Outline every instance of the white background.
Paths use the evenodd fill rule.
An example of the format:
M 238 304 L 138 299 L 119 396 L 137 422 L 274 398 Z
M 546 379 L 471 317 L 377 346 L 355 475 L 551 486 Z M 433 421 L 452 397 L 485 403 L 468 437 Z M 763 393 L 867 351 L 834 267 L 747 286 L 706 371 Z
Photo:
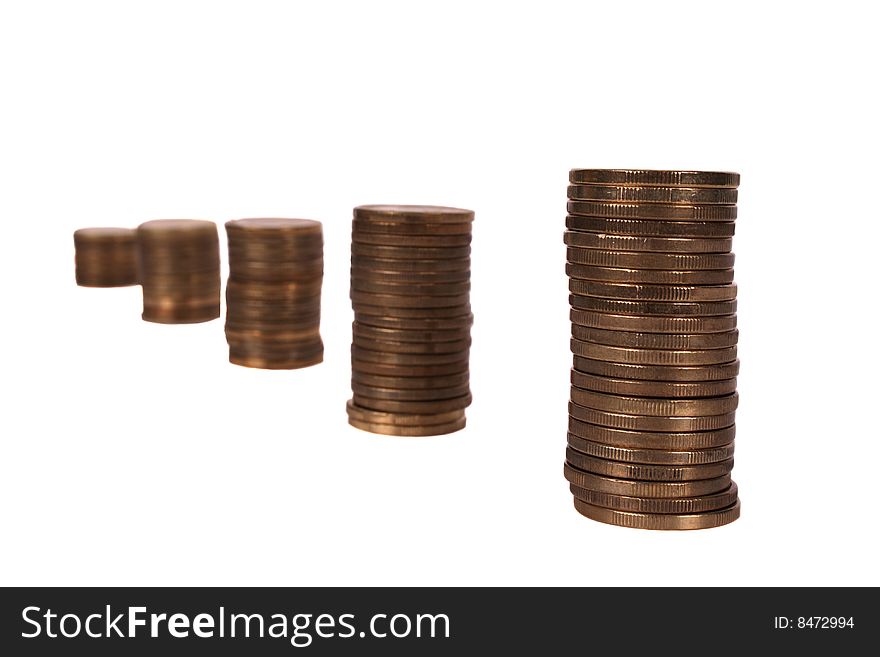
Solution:
M 3 584 L 182 585 L 383 585 L 878 584 L 876 519 L 880 431 L 877 420 L 878 129 L 876 16 L 870 3 L 315 2 L 3 2 L 0 12 L 0 279 L 2 286 L 0 580 Z M 576 514 L 562 473 L 568 392 L 568 307 L 562 238 L 568 168 L 614 166 L 735 170 L 743 173 L 735 244 L 741 338 L 736 479 L 743 503 L 742 520 L 721 529 L 684 533 L 641 532 L 597 524 Z M 450 204 L 474 209 L 472 405 L 466 431 L 443 437 L 404 440 L 360 432 L 346 425 L 351 311 L 347 296 L 351 207 L 373 202 Z M 251 370 L 227 364 L 222 320 L 195 326 L 162 326 L 140 321 L 140 288 L 89 290 L 74 285 L 72 231 L 82 226 L 122 225 L 169 217 L 228 219 L 248 216 L 301 216 L 325 221 L 324 365 L 290 373 Z

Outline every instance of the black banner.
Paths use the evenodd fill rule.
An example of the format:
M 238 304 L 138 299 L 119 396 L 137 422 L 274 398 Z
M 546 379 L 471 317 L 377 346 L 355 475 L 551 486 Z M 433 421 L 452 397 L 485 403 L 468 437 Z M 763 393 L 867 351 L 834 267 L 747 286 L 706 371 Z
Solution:
M 631 654 L 637 650 L 703 655 L 721 649 L 726 653 L 738 649 L 797 650 L 807 654 L 847 651 L 874 645 L 879 631 L 874 589 L 719 589 L 715 588 L 641 589 L 631 588 L 589 589 L 509 588 L 505 589 L 413 588 L 44 588 L 2 590 L 0 651 L 6 655 L 107 655 L 158 654 L 163 656 L 203 654 L 289 655 L 293 654 L 332 655 L 373 653 L 411 655 L 451 654 L 462 649 L 510 650 L 513 654 L 564 649 L 583 651 L 613 650 Z

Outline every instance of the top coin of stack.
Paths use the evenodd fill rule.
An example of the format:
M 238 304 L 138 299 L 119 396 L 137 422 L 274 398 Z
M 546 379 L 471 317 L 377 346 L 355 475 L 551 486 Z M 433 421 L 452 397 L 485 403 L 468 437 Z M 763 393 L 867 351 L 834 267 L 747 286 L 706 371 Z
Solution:
M 312 219 L 254 218 L 226 222 L 229 253 L 229 277 L 226 290 L 227 304 L 226 332 L 230 362 L 244 366 L 268 369 L 295 369 L 320 363 L 323 359 L 323 345 L 319 331 L 323 272 L 323 247 L 322 224 Z
M 355 207 L 352 228 L 351 297 L 354 313 L 352 355 L 352 397 L 347 406 L 350 425 L 372 432 L 404 436 L 423 436 L 449 433 L 465 427 L 465 408 L 470 404 L 469 371 L 470 328 L 473 321 L 469 300 L 471 230 L 474 212 L 450 207 L 375 205 Z
M 81 286 L 94 287 L 106 287 L 129 286 L 137 283 L 137 248 L 136 233 L 132 228 L 85 228 L 74 231 L 75 261 L 76 283 Z
M 573 367 L 565 472 L 578 512 L 600 522 L 645 529 L 699 529 L 727 524 L 739 517 L 738 491 L 731 479 L 735 427 L 737 359 L 736 286 L 733 282 L 734 255 L 730 252 L 736 214 L 738 174 L 721 172 L 575 169 L 570 172 L 565 237 L 571 306 Z
M 142 224 L 137 228 L 138 248 L 138 277 L 143 289 L 143 319 L 147 321 L 173 324 L 203 322 L 218 318 L 220 314 L 220 269 L 218 232 L 215 222 L 199 220 L 154 220 Z

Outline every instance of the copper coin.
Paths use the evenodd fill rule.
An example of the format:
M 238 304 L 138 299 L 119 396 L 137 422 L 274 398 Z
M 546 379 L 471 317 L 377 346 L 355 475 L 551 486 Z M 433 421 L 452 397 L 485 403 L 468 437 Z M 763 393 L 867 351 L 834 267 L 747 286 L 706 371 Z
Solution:
M 295 331 L 311 329 L 320 325 L 320 312 L 301 316 L 294 320 L 275 317 L 264 319 L 250 315 L 237 314 L 234 309 L 227 305 L 227 315 L 226 328 L 249 330 L 255 329 L 267 331 L 281 331 L 288 330 Z
M 354 208 L 354 219 L 360 221 L 375 221 L 383 223 L 400 223 L 405 224 L 420 223 L 443 224 L 451 223 L 456 224 L 473 222 L 474 212 L 469 210 L 451 207 L 422 205 L 362 205 Z
M 353 394 L 359 397 L 368 397 L 372 399 L 398 401 L 440 401 L 448 399 L 459 398 L 470 393 L 469 385 L 467 384 L 444 388 L 420 389 L 381 388 L 353 382 L 351 386 Z
M 573 184 L 585 184 L 639 186 L 646 187 L 651 186 L 737 188 L 740 181 L 740 174 L 732 172 L 716 172 L 665 170 L 633 169 L 571 169 L 569 173 L 569 181 Z
M 571 369 L 571 384 L 578 388 L 611 394 L 630 396 L 643 397 L 699 398 L 720 396 L 732 393 L 736 390 L 737 380 L 733 378 L 725 380 L 698 382 L 670 382 L 613 378 L 588 374 Z
M 458 283 L 470 281 L 471 275 L 470 270 L 456 271 L 441 271 L 437 272 L 419 271 L 408 272 L 404 271 L 370 270 L 352 267 L 350 271 L 351 280 L 366 280 L 383 281 L 390 284 L 411 284 Z
M 266 335 L 243 337 L 234 333 L 226 332 L 228 346 L 237 350 L 254 352 L 285 355 L 293 351 L 300 352 L 309 352 L 319 349 L 323 349 L 323 343 L 320 335 L 314 334 L 297 337 L 289 337 L 281 338 Z
M 426 221 L 417 221 L 404 222 L 369 220 L 365 221 L 355 218 L 352 222 L 352 232 L 360 234 L 366 233 L 421 236 L 422 235 L 459 235 L 472 234 L 472 221 L 457 223 L 433 223 Z
M 469 308 L 456 316 L 450 317 L 407 318 L 363 313 L 355 308 L 355 319 L 358 324 L 371 326 L 379 328 L 386 328 L 398 330 L 446 330 L 469 329 L 473 324 L 474 318 Z
M 352 358 L 352 364 L 353 374 L 359 375 L 364 374 L 370 374 L 389 377 L 424 377 L 443 376 L 460 373 L 465 373 L 469 371 L 469 363 L 467 359 L 454 362 L 429 365 L 420 365 L 366 361 Z
M 292 236 L 313 235 L 320 236 L 322 232 L 322 225 L 320 221 L 296 218 L 246 218 L 227 221 L 225 225 L 227 232 L 235 234 L 252 235 L 250 234 L 265 235 L 274 238 Z
M 168 324 L 177 324 L 198 323 L 210 321 L 220 317 L 220 306 L 219 301 L 216 305 L 208 304 L 193 307 L 189 306 L 180 307 L 175 305 L 169 305 L 143 306 L 142 319 L 150 322 Z
M 613 428 L 636 431 L 659 432 L 688 432 L 711 431 L 726 428 L 733 425 L 735 421 L 735 412 L 716 415 L 685 417 L 661 416 L 647 416 L 622 413 L 615 413 L 582 406 L 573 402 L 569 402 L 569 415 L 575 419 L 592 424 Z
M 262 283 L 242 282 L 232 279 L 227 280 L 226 293 L 228 298 L 246 299 L 270 301 L 290 301 L 294 302 L 301 299 L 307 299 L 319 297 L 322 290 L 322 278 L 271 283 Z
M 703 302 L 726 301 L 735 299 L 737 294 L 737 288 L 736 284 L 713 286 L 706 285 L 695 286 L 652 285 L 587 281 L 572 279 L 569 288 L 574 294 L 597 297 L 626 300 L 677 302 Z
M 424 330 L 381 328 L 359 323 L 360 322 L 352 322 L 353 334 L 369 339 L 378 340 L 385 340 L 397 342 L 428 342 L 432 343 L 451 342 L 470 339 L 470 328 L 443 330 Z
M 738 491 L 736 484 L 731 481 L 731 486 L 720 492 L 703 496 L 680 498 L 643 498 L 597 492 L 570 484 L 570 490 L 574 498 L 595 506 L 624 511 L 639 513 L 674 514 L 690 514 L 716 510 L 731 506 L 737 501 Z
M 715 253 L 724 254 L 729 252 L 732 247 L 732 239 L 728 238 L 708 239 L 690 238 L 654 237 L 633 236 L 573 231 L 569 230 L 564 232 L 564 243 L 570 247 L 604 250 L 634 252 L 646 252 L 708 254 Z
M 672 253 L 636 252 L 570 247 L 566 250 L 568 263 L 614 268 L 676 270 L 675 271 L 731 269 L 734 265 L 735 257 L 734 253 Z
M 192 243 L 201 240 L 212 242 L 218 239 L 217 225 L 213 221 L 189 219 L 165 219 L 148 221 L 139 225 L 137 231 L 139 240 L 146 241 L 151 243 L 155 241 L 166 243 L 170 241 L 180 240 Z
M 682 382 L 694 382 L 717 381 L 733 379 L 739 375 L 739 360 L 723 364 L 691 366 L 664 366 L 618 363 L 574 356 L 574 368 L 581 372 L 605 377 L 657 381 Z
M 691 271 L 677 271 L 653 269 L 632 269 L 605 267 L 600 267 L 567 263 L 565 271 L 568 276 L 575 279 L 624 283 L 641 283 L 657 285 L 720 285 L 731 283 L 734 278 L 734 269 Z
M 238 303 L 227 303 L 227 318 L 233 322 L 259 322 L 296 325 L 317 323 L 320 318 L 320 307 L 299 305 L 292 308 L 272 307 L 260 309 L 256 307 L 250 307 L 240 302 Z
M 676 451 L 660 449 L 645 449 L 625 448 L 608 445 L 587 440 L 569 433 L 567 438 L 569 447 L 584 454 L 598 458 L 619 462 L 664 465 L 698 465 L 710 463 L 716 463 L 734 458 L 734 443 L 711 449 Z
M 439 308 L 461 307 L 469 302 L 469 293 L 446 296 L 411 296 L 373 293 L 351 290 L 350 297 L 353 303 L 382 308 L 413 308 L 421 310 Z
M 368 244 L 360 244 L 356 242 L 351 244 L 351 252 L 353 256 L 360 256 L 384 259 L 400 259 L 404 260 L 423 259 L 431 260 L 444 259 L 458 259 L 470 257 L 471 246 L 451 247 L 415 247 L 379 246 Z
M 417 258 L 403 259 L 379 258 L 351 255 L 351 268 L 367 270 L 399 272 L 403 273 L 422 272 L 441 272 L 445 271 L 464 272 L 470 272 L 471 261 L 470 257 L 441 259 L 421 259 Z
M 257 355 L 241 354 L 230 351 L 229 358 L 229 362 L 236 365 L 257 369 L 278 370 L 284 370 L 299 369 L 313 366 L 323 362 L 323 351 L 310 356 L 304 356 L 300 358 L 291 358 L 287 359 L 273 358 L 269 358 Z
M 354 404 L 363 408 L 396 413 L 423 414 L 440 413 L 457 409 L 463 409 L 470 405 L 472 400 L 471 393 L 455 398 L 441 400 L 421 401 L 399 401 L 375 399 L 356 394 L 352 397 Z
M 405 353 L 392 353 L 387 351 L 369 350 L 353 344 L 351 351 L 353 360 L 405 366 L 439 365 L 467 361 L 469 353 L 467 349 L 449 353 L 417 354 Z
M 299 329 L 292 329 L 268 330 L 260 328 L 244 329 L 226 326 L 225 331 L 227 340 L 244 342 L 253 341 L 259 343 L 296 343 L 308 340 L 320 339 L 319 325 L 315 324 L 307 328 Z
M 154 293 L 146 289 L 143 293 L 144 307 L 163 307 L 180 309 L 210 306 L 219 306 L 219 290 L 211 291 L 186 291 L 171 293 Z
M 593 359 L 622 363 L 669 366 L 686 366 L 719 364 L 731 362 L 737 359 L 737 346 L 718 349 L 694 350 L 644 349 L 604 345 L 572 339 L 570 343 L 572 354 Z
M 721 397 L 693 399 L 671 399 L 630 397 L 596 392 L 573 387 L 571 391 L 571 400 L 578 405 L 609 412 L 660 417 L 679 417 L 712 416 L 731 413 L 738 408 L 738 396 L 736 392 Z
M 634 479 L 644 481 L 691 481 L 712 478 L 729 474 L 733 468 L 733 458 L 721 462 L 695 465 L 686 465 L 680 466 L 626 463 L 598 458 L 583 454 L 568 447 L 566 451 L 566 459 L 574 468 L 595 474 L 622 479 Z
M 425 390 L 465 385 L 469 383 L 469 371 L 464 371 L 447 375 L 415 377 L 407 376 L 387 376 L 364 373 L 353 368 L 352 375 L 352 381 L 361 385 L 367 385 L 382 388 L 387 388 L 399 390 L 411 390 L 420 389 Z
M 688 451 L 715 448 L 732 443 L 736 434 L 735 426 L 711 431 L 662 432 L 644 431 L 635 431 L 601 426 L 585 422 L 569 417 L 568 424 L 569 433 L 587 440 L 612 446 L 639 449 L 650 449 L 680 451 Z
M 573 308 L 611 314 L 637 315 L 648 316 L 716 316 L 731 315 L 736 312 L 737 301 L 680 303 L 666 302 L 628 301 L 576 295 L 569 295 L 569 301 Z
M 589 310 L 571 309 L 570 314 L 570 320 L 574 324 L 591 328 L 597 328 L 609 330 L 652 333 L 691 334 L 725 332 L 735 329 L 737 325 L 737 315 L 694 317 L 632 316 L 597 312 Z
M 371 323 L 363 317 L 372 316 L 388 319 L 417 320 L 446 319 L 454 319 L 465 318 L 471 314 L 470 304 L 464 304 L 456 306 L 427 308 L 423 307 L 403 308 L 399 307 L 395 308 L 380 307 L 362 303 L 352 303 L 355 314 L 355 318 L 363 323 Z
M 92 287 L 113 287 L 135 285 L 138 279 L 137 264 L 137 246 L 136 233 L 133 229 L 117 228 L 85 228 L 74 231 L 75 261 L 75 277 L 78 285 Z
M 692 481 L 670 482 L 652 482 L 620 479 L 584 472 L 565 462 L 564 467 L 564 473 L 566 480 L 578 487 L 599 492 L 636 497 L 657 498 L 679 498 L 709 495 L 726 490 L 731 484 L 731 479 L 729 474 L 710 479 Z
M 355 230 L 352 234 L 352 241 L 361 244 L 369 244 L 381 246 L 418 247 L 464 247 L 470 245 L 472 237 L 470 233 L 464 234 L 440 235 L 401 235 L 385 233 L 360 232 Z
M 398 426 L 423 427 L 450 423 L 458 421 L 464 417 L 464 409 L 458 408 L 437 413 L 417 414 L 390 412 L 373 410 L 356 405 L 352 399 L 346 403 L 346 410 L 350 418 L 362 423 L 391 425 Z
M 354 335 L 353 341 L 356 346 L 362 349 L 400 354 L 447 354 L 467 352 L 471 344 L 471 338 L 450 342 L 406 342 L 368 339 Z
M 583 200 L 670 204 L 705 204 L 732 205 L 737 202 L 737 190 L 730 188 L 699 188 L 655 186 L 647 187 L 582 184 L 582 185 L 568 185 L 568 198 L 574 200 Z
M 615 510 L 589 504 L 575 497 L 574 502 L 575 508 L 580 514 L 593 520 L 609 524 L 637 529 L 666 530 L 692 530 L 712 528 L 722 526 L 735 521 L 740 517 L 740 503 L 738 499 L 732 506 L 716 510 L 701 513 L 685 514 L 657 514 L 637 513 Z
M 460 419 L 450 423 L 420 426 L 402 426 L 387 424 L 374 424 L 362 422 L 349 417 L 349 424 L 354 427 L 371 433 L 405 437 L 419 437 L 440 435 L 452 433 L 465 428 L 466 424 L 466 419 L 463 415 Z
M 376 282 L 352 277 L 351 282 L 351 289 L 364 292 L 408 296 L 444 296 L 468 294 L 472 286 L 469 281 L 450 283 L 430 283 L 426 284 L 410 283 L 393 283 L 385 281 Z
M 645 349 L 678 350 L 720 349 L 738 345 L 738 330 L 734 329 L 730 331 L 719 333 L 685 334 L 647 333 L 625 331 L 615 331 L 586 327 L 576 324 L 572 324 L 572 337 L 585 342 L 622 347 Z
M 600 217 L 590 217 L 578 215 L 567 215 L 566 220 L 566 228 L 570 230 L 619 235 L 683 238 L 731 238 L 735 233 L 735 222 L 681 222 L 617 219 Z
M 733 205 L 656 204 L 649 204 L 638 202 L 617 202 L 577 201 L 569 200 L 567 206 L 568 214 L 629 219 L 697 221 L 701 222 L 712 221 L 722 221 L 727 222 L 734 221 L 737 216 L 737 207 Z

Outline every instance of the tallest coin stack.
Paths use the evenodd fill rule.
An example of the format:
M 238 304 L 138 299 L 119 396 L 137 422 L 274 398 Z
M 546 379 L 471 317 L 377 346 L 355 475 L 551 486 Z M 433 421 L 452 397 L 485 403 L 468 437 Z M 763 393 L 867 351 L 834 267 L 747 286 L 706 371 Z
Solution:
M 570 171 L 565 239 L 571 306 L 573 367 L 565 471 L 578 513 L 605 523 L 645 529 L 695 529 L 719 526 L 737 520 L 740 510 L 737 487 L 731 480 L 735 427 L 737 359 L 736 297 L 731 250 L 739 174 L 718 172 L 578 169 Z

